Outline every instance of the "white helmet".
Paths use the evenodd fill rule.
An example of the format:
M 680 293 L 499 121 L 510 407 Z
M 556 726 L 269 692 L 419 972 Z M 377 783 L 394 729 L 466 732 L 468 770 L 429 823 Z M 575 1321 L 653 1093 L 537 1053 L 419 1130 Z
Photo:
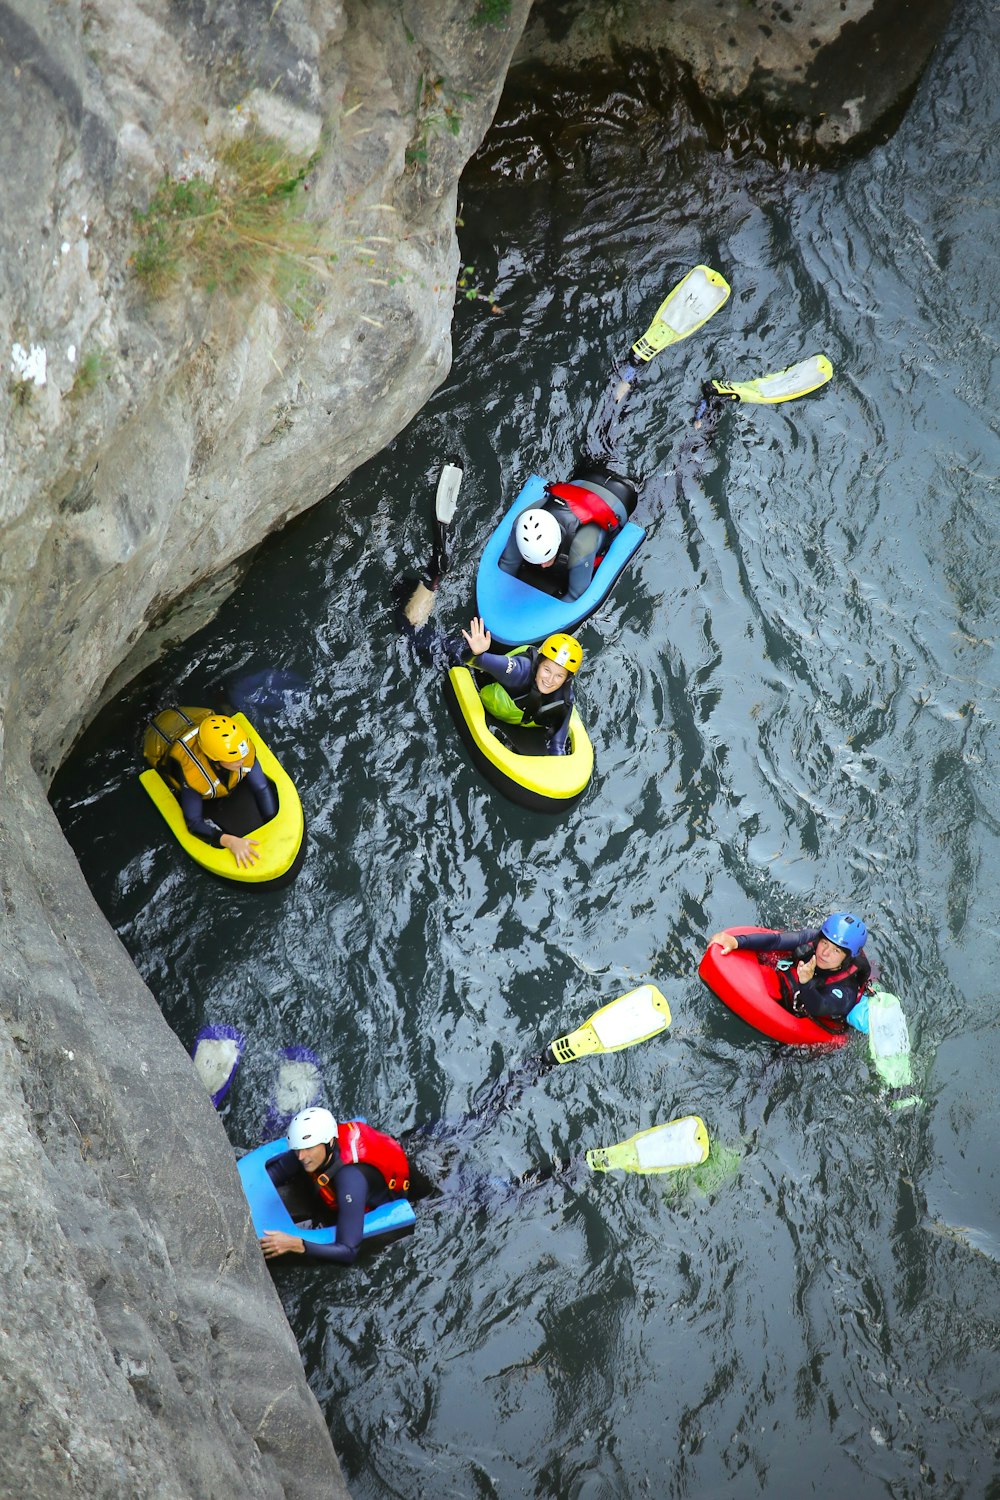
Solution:
M 299 1112 L 290 1122 L 287 1135 L 289 1148 L 295 1151 L 321 1145 L 327 1145 L 336 1137 L 338 1128 L 336 1120 L 330 1111 L 321 1107 L 311 1107 Z
M 516 542 L 520 553 L 525 562 L 538 565 L 551 561 L 558 554 L 561 538 L 561 532 L 557 519 L 549 512 L 539 508 L 525 510 L 518 518 L 516 524 Z

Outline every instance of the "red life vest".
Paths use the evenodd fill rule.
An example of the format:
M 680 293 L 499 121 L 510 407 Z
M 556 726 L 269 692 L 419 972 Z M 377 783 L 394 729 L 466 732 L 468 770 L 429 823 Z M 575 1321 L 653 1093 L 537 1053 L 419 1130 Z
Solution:
M 341 1167 L 354 1163 L 371 1165 L 379 1172 L 391 1192 L 404 1196 L 410 1185 L 410 1171 L 406 1156 L 401 1145 L 389 1136 L 372 1128 L 360 1121 L 339 1122 L 337 1144 L 341 1161 L 312 1175 L 312 1180 L 323 1202 L 334 1211 L 338 1207 L 335 1186 L 336 1176 Z
M 584 487 L 568 481 L 548 485 L 548 492 L 554 497 L 563 501 L 582 524 L 596 523 L 609 532 L 617 531 L 621 526 L 620 518 L 606 500 Z
M 767 950 L 757 953 L 758 961 L 763 966 L 777 970 L 779 974 L 792 971 L 796 966 L 796 961 L 787 958 L 787 954 L 777 950 Z M 859 968 L 852 960 L 844 969 L 834 972 L 817 969 L 814 973 L 813 982 L 828 988 L 859 973 Z M 859 1000 L 867 987 L 866 985 L 859 988 Z M 787 965 L 784 971 L 780 966 L 783 959 Z
M 817 970 L 814 976 L 814 980 L 821 977 L 824 987 L 830 987 L 859 973 L 858 967 L 852 962 L 842 970 L 832 973 Z M 864 990 L 862 985 L 859 989 L 859 999 Z
M 778 966 L 784 955 L 774 950 L 758 954 L 758 961 L 775 970 L 779 993 L 775 996 L 793 1013 L 793 984 L 791 976 L 796 966 L 793 960 L 785 970 Z M 861 973 L 858 967 L 852 960 L 842 969 L 833 973 L 816 969 L 812 981 L 825 989 Z M 847 1022 L 843 1016 L 820 1015 L 809 1018 L 822 1028 L 835 1034 L 847 1030 Z M 861 999 L 867 988 L 867 983 L 859 983 L 855 1004 Z

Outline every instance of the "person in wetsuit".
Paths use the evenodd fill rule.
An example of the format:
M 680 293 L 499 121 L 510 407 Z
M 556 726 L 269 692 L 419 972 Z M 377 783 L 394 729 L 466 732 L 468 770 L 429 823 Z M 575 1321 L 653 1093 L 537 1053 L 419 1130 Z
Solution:
M 147 734 L 147 759 L 156 764 L 177 791 L 188 832 L 217 848 L 230 849 L 238 867 L 251 867 L 259 858 L 258 842 L 247 834 L 271 820 L 278 811 L 277 793 L 257 759 L 253 746 L 231 716 L 204 709 L 171 709 L 157 716 Z
M 549 636 L 538 648 L 530 647 L 507 655 L 490 652 L 491 634 L 480 617 L 474 617 L 462 635 L 473 656 L 469 666 L 495 679 L 479 691 L 486 709 L 496 718 L 508 723 L 539 727 L 547 733 L 547 753 L 562 756 L 568 753 L 569 729 L 574 703 L 574 677 L 583 659 L 582 649 L 574 637 L 561 633 Z
M 597 561 L 636 507 L 636 490 L 630 481 L 604 468 L 597 474 L 586 474 L 565 483 L 549 484 L 543 504 L 529 506 L 516 517 L 499 562 L 500 569 L 555 596 L 572 600 L 580 598 L 590 584 Z
M 266 1168 L 295 1220 L 336 1227 L 336 1241 L 331 1244 L 317 1244 L 281 1230 L 268 1230 L 259 1238 L 264 1255 L 268 1260 L 287 1253 L 304 1254 L 305 1258 L 347 1265 L 356 1259 L 363 1237 L 366 1211 L 408 1194 L 411 1185 L 409 1164 L 400 1143 L 360 1121 L 338 1122 L 327 1108 L 311 1107 L 295 1115 L 288 1128 L 289 1150 L 270 1160 Z
M 845 1018 L 863 994 L 871 976 L 871 966 L 863 951 L 868 934 L 865 923 L 850 912 L 830 914 L 820 929 L 804 929 L 797 932 L 766 931 L 736 935 L 723 931 L 713 935 L 709 943 L 719 945 L 722 957 L 736 950 L 791 955 L 789 966 L 778 968 L 787 1007 L 794 1013 L 814 1018 Z

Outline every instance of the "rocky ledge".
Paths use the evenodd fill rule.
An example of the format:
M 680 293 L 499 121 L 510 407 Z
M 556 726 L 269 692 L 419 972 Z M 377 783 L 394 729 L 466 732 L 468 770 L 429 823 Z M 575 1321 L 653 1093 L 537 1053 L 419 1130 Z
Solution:
M 540 64 L 583 72 L 597 63 L 660 55 L 687 72 L 700 96 L 718 106 L 739 105 L 741 114 L 750 109 L 762 115 L 764 137 L 778 132 L 786 146 L 809 155 L 831 153 L 878 137 L 891 129 L 916 86 L 951 15 L 952 0 L 627 0 L 537 0 L 514 61 L 519 70 Z

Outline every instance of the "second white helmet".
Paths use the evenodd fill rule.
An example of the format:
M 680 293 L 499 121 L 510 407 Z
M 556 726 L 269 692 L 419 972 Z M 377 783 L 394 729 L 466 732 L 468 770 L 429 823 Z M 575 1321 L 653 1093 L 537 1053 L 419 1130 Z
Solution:
M 338 1128 L 336 1120 L 330 1111 L 322 1107 L 311 1107 L 299 1112 L 291 1121 L 288 1128 L 288 1144 L 290 1149 L 296 1151 L 330 1143 L 337 1135 Z
M 517 519 L 515 532 L 518 549 L 525 562 L 540 565 L 553 560 L 559 551 L 561 532 L 558 522 L 550 512 L 539 508 L 532 508 L 522 513 Z

